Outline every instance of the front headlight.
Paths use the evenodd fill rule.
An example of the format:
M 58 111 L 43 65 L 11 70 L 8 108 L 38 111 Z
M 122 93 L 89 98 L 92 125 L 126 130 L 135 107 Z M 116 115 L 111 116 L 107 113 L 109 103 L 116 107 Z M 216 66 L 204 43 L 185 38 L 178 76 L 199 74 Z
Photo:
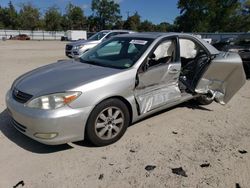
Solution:
M 59 108 L 64 106 L 70 103 L 76 99 L 81 95 L 81 92 L 66 92 L 64 93 L 58 93 L 42 96 L 34 99 L 27 103 L 26 107 L 41 109 L 46 110 L 50 110 Z
M 79 45 L 74 47 L 76 48 L 74 49 L 78 50 L 84 47 L 84 45 Z

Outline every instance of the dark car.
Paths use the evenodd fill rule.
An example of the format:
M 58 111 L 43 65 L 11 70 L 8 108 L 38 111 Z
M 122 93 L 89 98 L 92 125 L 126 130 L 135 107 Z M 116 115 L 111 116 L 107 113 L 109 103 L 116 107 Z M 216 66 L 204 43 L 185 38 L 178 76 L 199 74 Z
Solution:
M 216 41 L 212 44 L 215 48 L 221 51 L 225 51 L 225 47 L 227 47 L 229 45 L 234 43 L 236 39 L 235 37 L 227 37 L 229 38 L 224 38 L 220 40 Z
M 21 34 L 17 35 L 13 37 L 11 35 L 10 39 L 13 40 L 30 40 L 30 37 L 28 35 L 24 34 Z
M 239 37 L 237 39 L 229 38 L 228 39 L 214 44 L 214 45 L 217 49 L 221 51 L 234 52 L 238 53 L 241 56 L 243 63 L 244 68 L 246 75 L 247 78 L 250 78 L 250 34 L 246 34 Z

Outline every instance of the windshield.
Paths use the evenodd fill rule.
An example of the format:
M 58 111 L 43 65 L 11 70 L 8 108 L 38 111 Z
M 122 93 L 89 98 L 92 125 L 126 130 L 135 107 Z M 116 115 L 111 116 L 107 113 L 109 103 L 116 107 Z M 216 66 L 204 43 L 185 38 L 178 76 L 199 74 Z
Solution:
M 123 37 L 119 38 L 117 37 L 107 41 L 107 42 L 102 43 L 95 48 L 83 54 L 80 59 L 81 62 L 84 63 L 92 64 L 106 67 L 110 67 L 114 68 L 123 69 L 129 68 L 135 64 L 136 62 L 146 50 L 151 43 L 152 43 L 152 39 L 131 38 L 127 38 Z
M 108 35 L 108 32 L 106 31 L 101 31 L 103 32 L 99 32 L 89 38 L 88 40 L 93 40 L 91 41 L 95 40 L 99 40 L 103 38 L 107 33 Z

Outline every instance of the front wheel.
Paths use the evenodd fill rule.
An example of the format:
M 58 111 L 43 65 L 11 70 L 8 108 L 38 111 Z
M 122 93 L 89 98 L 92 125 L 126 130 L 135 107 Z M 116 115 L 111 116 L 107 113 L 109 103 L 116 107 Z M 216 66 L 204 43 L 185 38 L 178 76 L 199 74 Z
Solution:
M 90 115 L 87 123 L 86 130 L 86 135 L 90 142 L 96 146 L 103 146 L 111 144 L 115 142 L 121 138 L 125 132 L 130 122 L 130 117 L 128 109 L 126 105 L 121 101 L 117 99 L 109 99 L 107 100 L 102 102 L 96 106 Z

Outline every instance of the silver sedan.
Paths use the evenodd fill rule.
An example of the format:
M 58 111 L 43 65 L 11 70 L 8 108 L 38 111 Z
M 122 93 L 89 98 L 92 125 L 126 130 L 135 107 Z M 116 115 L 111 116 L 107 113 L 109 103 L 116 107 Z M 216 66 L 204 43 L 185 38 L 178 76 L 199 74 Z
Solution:
M 69 60 L 61 61 L 34 70 L 23 75 L 16 79 L 6 96 L 7 108 L 11 116 L 14 127 L 21 132 L 33 139 L 45 144 L 53 145 L 83 140 L 87 137 L 95 146 L 104 146 L 115 142 L 121 138 L 130 124 L 154 113 L 189 100 L 194 99 L 202 105 L 207 105 L 214 101 L 225 105 L 245 83 L 245 76 L 241 59 L 237 53 L 220 52 L 203 40 L 191 35 L 174 33 L 136 33 L 134 34 L 122 35 L 114 37 L 100 44 L 80 57 L 79 61 Z

